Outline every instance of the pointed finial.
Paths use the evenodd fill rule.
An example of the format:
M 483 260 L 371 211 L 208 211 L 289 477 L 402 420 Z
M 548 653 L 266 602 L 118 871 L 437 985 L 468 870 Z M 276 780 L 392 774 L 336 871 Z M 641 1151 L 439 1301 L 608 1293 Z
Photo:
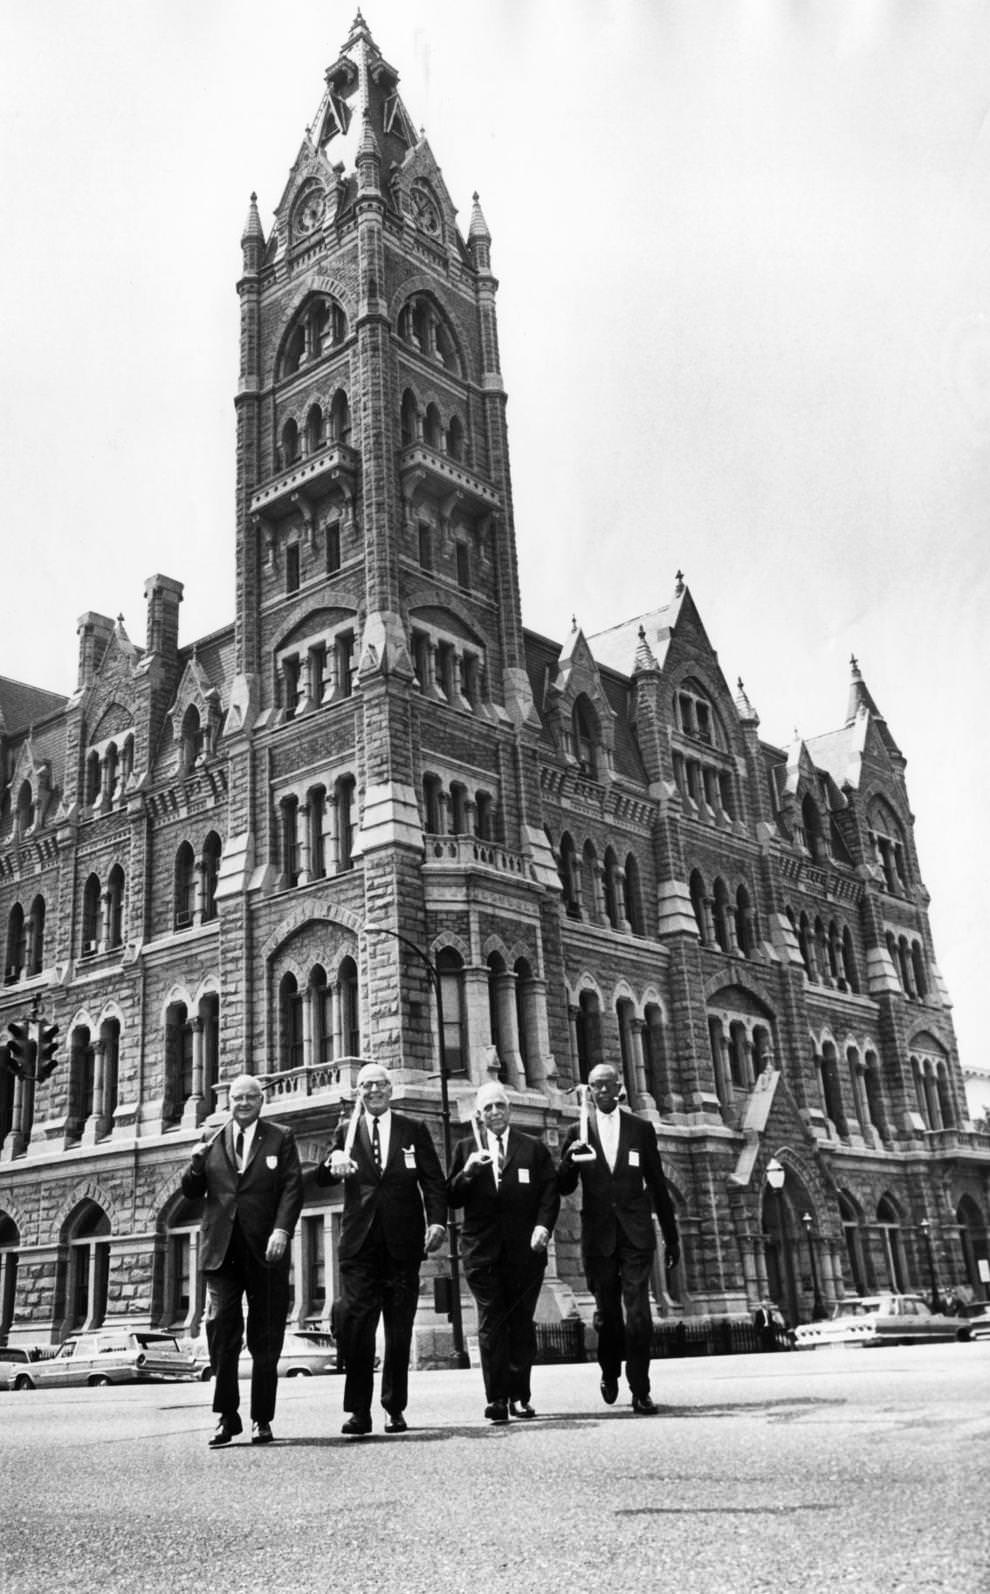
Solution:
M 854 654 L 850 656 L 850 665 L 853 678 L 857 679 L 861 679 L 861 676 L 858 661 Z
M 572 632 L 576 632 L 578 627 L 577 626 L 576 615 L 572 613 L 571 626 Z
M 249 210 L 242 232 L 241 244 L 257 240 L 263 242 L 263 231 L 257 205 L 257 194 L 253 190 L 250 196 Z
M 759 716 L 748 697 L 741 676 L 737 680 L 737 695 L 735 699 L 735 704 L 741 721 L 755 725 L 760 725 Z
M 468 243 L 490 243 L 491 237 L 486 221 L 480 206 L 479 196 L 476 190 L 472 197 L 472 209 L 468 233 Z
M 684 582 L 684 578 L 682 570 L 678 569 L 675 578 L 675 596 L 679 597 L 682 596 L 685 589 Z

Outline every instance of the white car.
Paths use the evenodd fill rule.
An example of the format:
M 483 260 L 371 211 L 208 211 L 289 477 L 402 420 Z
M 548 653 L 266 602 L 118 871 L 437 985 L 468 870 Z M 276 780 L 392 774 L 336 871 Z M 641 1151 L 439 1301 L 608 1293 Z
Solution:
M 795 1349 L 810 1349 L 831 1345 L 858 1345 L 895 1344 L 970 1339 L 970 1324 L 966 1320 L 946 1314 L 932 1312 L 920 1296 L 885 1292 L 877 1295 L 845 1298 L 837 1304 L 830 1319 L 799 1325 L 791 1334 Z
M 122 1330 L 105 1330 L 71 1337 L 62 1344 L 54 1356 L 14 1367 L 11 1387 L 18 1391 L 55 1387 L 86 1386 L 94 1387 L 153 1381 L 183 1381 L 195 1377 L 193 1357 L 180 1349 L 173 1336 L 153 1332 Z
M 278 1365 L 278 1376 L 283 1377 L 301 1377 L 332 1374 L 338 1372 L 338 1353 L 335 1339 L 330 1332 L 318 1330 L 291 1330 L 286 1333 Z M 195 1365 L 195 1376 L 202 1381 L 209 1381 L 212 1375 L 206 1337 L 204 1333 L 196 1340 L 183 1342 L 184 1347 L 193 1354 Z M 246 1347 L 241 1352 L 239 1369 L 241 1377 L 250 1375 L 251 1359 Z

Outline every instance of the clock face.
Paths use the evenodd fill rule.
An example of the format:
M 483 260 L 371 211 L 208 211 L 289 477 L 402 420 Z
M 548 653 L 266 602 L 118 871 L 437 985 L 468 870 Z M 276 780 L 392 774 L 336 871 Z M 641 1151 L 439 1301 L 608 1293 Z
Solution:
M 417 225 L 425 232 L 437 238 L 441 231 L 441 220 L 439 208 L 434 198 L 423 185 L 415 185 L 412 191 L 413 214 Z
M 325 203 L 324 195 L 321 191 L 315 190 L 306 195 L 297 208 L 295 215 L 295 225 L 297 233 L 304 234 L 312 232 L 320 223 L 324 215 Z

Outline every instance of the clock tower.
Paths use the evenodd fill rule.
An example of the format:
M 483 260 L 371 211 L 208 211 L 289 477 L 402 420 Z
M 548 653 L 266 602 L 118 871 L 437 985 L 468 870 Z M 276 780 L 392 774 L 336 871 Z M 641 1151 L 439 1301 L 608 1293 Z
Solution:
M 319 921 L 330 983 L 342 962 L 368 972 L 359 997 L 362 1047 L 398 1067 L 435 1069 L 437 1016 L 430 997 L 431 963 L 443 992 L 444 1046 L 451 1069 L 482 1078 L 491 1040 L 490 988 L 493 975 L 514 1045 L 507 1070 L 536 1081 L 552 1068 L 546 1033 L 541 917 L 547 888 L 560 886 L 540 819 L 536 751 L 539 726 L 524 661 L 508 452 L 488 228 L 475 194 L 466 238 L 427 139 L 416 131 L 398 92 L 398 75 L 383 57 L 359 12 L 326 83 L 266 237 L 253 196 L 243 237 L 238 435 L 235 674 L 226 729 L 232 752 L 226 890 L 254 894 L 268 951 L 268 1038 L 275 1046 L 285 1025 L 278 980 L 306 977 L 309 954 L 280 960 L 281 937 L 297 943 Z

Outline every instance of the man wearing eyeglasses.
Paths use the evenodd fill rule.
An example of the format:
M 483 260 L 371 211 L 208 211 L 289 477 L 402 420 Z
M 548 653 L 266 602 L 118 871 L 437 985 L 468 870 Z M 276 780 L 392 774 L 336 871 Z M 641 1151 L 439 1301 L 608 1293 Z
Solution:
M 206 1335 L 215 1376 L 213 1406 L 218 1422 L 209 1444 L 216 1450 L 240 1434 L 238 1362 L 244 1335 L 243 1301 L 247 1300 L 246 1339 L 252 1359 L 251 1398 L 252 1444 L 267 1444 L 273 1440 L 271 1424 L 275 1408 L 278 1369 L 289 1302 L 289 1244 L 302 1204 L 302 1173 L 292 1130 L 260 1117 L 264 1098 L 262 1086 L 253 1075 L 235 1077 L 229 1090 L 230 1121 L 196 1147 L 181 1179 L 182 1192 L 189 1200 L 205 1197 L 199 1255 L 207 1286 Z
M 340 1324 L 345 1373 L 343 1406 L 348 1415 L 341 1432 L 356 1438 L 371 1433 L 376 1332 L 382 1319 L 386 1342 L 379 1400 L 386 1413 L 385 1432 L 404 1433 L 407 1429 L 408 1372 L 422 1258 L 438 1249 L 445 1237 L 446 1193 L 444 1174 L 427 1125 L 391 1109 L 392 1083 L 388 1070 L 380 1064 L 365 1064 L 358 1074 L 357 1089 L 361 1110 L 350 1146 L 346 1125 L 338 1126 L 329 1157 L 315 1170 L 318 1185 L 345 1184 L 340 1247 Z

